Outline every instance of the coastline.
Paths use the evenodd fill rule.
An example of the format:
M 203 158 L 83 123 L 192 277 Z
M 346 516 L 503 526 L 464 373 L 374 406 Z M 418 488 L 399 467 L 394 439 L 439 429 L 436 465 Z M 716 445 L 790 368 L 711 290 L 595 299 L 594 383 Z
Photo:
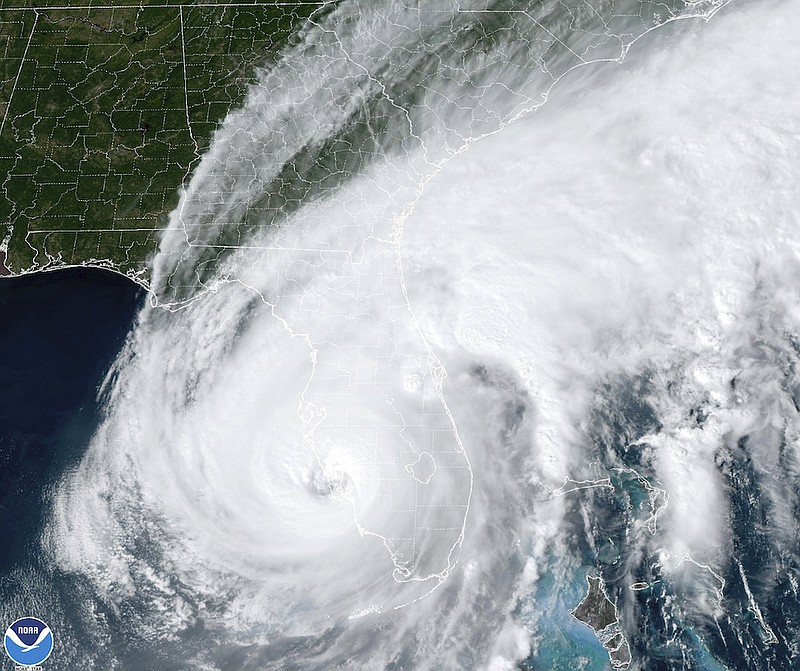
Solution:
M 149 295 L 151 294 L 150 284 L 142 277 L 120 271 L 109 261 L 90 261 L 79 264 L 55 264 L 15 273 L 5 265 L 6 253 L 0 248 L 0 284 L 4 280 L 10 281 L 16 279 L 64 271 L 87 270 L 91 271 L 100 270 L 124 278 L 132 282 Z

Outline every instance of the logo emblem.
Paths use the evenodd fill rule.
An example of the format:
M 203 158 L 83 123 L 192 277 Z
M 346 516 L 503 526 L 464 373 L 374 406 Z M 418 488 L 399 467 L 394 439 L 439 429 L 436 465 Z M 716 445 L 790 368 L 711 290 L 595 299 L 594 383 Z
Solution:
M 36 618 L 26 617 L 17 620 L 9 626 L 5 633 L 4 644 L 8 656 L 19 665 L 28 666 L 37 665 L 46 660 L 52 652 L 54 643 L 52 632 L 44 622 Z

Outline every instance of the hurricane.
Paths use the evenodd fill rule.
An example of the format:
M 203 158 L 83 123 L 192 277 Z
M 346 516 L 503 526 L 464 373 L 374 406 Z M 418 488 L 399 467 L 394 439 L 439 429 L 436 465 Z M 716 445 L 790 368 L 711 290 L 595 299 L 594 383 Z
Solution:
M 150 265 L 149 297 L 99 392 L 104 416 L 81 460 L 53 485 L 41 545 L 75 595 L 60 662 L 70 669 L 442 669 L 789 669 L 800 645 L 800 489 L 800 255 L 800 81 L 797 15 L 789 2 L 511 1 L 345 2 L 321 4 L 274 61 L 258 71 L 241 107 L 228 114 L 184 185 Z M 616 618 L 602 637 L 571 615 L 587 591 L 587 577 L 599 578 Z

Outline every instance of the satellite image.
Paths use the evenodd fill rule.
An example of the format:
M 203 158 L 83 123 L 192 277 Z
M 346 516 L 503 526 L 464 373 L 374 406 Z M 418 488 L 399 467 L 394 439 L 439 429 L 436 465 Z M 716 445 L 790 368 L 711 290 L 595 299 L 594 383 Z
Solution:
M 0 610 L 4 640 L 0 671 L 791 671 L 800 669 L 800 14 L 789 0 L 0 0 Z

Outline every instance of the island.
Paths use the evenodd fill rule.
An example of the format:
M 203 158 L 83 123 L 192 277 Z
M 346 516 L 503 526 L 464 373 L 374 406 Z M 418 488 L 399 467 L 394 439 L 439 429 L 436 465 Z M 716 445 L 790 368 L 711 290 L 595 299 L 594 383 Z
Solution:
M 616 605 L 610 600 L 606 592 L 602 576 L 587 576 L 588 590 L 586 595 L 571 613 L 574 618 L 591 628 L 608 652 L 613 669 L 626 669 L 630 664 L 632 659 L 629 645 L 621 629 Z

